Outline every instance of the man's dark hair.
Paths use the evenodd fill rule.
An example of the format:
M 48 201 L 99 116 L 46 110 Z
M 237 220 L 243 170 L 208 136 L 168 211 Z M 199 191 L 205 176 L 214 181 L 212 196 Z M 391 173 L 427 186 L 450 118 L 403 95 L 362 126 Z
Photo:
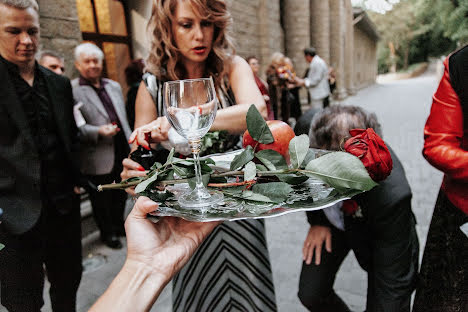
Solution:
M 36 11 L 38 12 L 39 10 L 37 2 L 34 0 L 0 0 L 0 4 L 1 4 L 18 9 L 23 10 L 30 8 L 32 8 Z
M 363 129 L 372 128 L 381 137 L 381 127 L 374 113 L 368 113 L 362 108 L 355 106 L 348 106 L 334 105 L 326 108 L 322 111 L 315 114 L 311 124 L 309 134 L 311 147 L 333 150 L 340 150 L 346 139 L 350 137 L 349 130 L 356 129 Z
M 41 51 L 37 54 L 36 58 L 40 64 L 42 60 L 42 59 L 47 56 L 52 57 L 59 59 L 63 62 L 64 60 L 64 58 L 59 54 L 53 51 L 49 50 L 44 50 L 42 51 Z
M 307 47 L 309 48 L 305 48 L 304 51 L 304 55 L 314 57 L 316 54 L 316 49 L 312 47 Z
M 247 63 L 251 62 L 249 61 L 253 59 L 259 60 L 258 59 L 256 56 L 252 55 L 250 57 L 249 55 L 246 59 Z

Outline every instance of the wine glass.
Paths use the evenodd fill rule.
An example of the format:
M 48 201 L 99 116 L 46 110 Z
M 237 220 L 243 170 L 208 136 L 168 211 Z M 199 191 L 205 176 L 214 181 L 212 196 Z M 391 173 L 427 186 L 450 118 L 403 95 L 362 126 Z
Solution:
M 197 208 L 204 212 L 212 205 L 222 202 L 224 197 L 222 193 L 208 190 L 203 186 L 199 157 L 202 137 L 208 132 L 215 118 L 218 104 L 216 93 L 212 78 L 201 78 L 166 82 L 163 91 L 166 116 L 174 129 L 182 136 L 188 140 L 194 160 L 196 180 L 196 185 L 193 190 L 180 196 L 178 200 L 180 206 L 186 208 Z

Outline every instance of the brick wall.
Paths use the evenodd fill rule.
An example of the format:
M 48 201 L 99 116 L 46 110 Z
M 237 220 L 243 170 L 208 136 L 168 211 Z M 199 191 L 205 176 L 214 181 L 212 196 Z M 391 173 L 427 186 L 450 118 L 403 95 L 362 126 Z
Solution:
M 374 83 L 376 78 L 377 72 L 376 47 L 376 43 L 374 40 L 370 39 L 368 35 L 363 32 L 363 31 L 356 27 L 354 30 L 354 80 L 355 88 L 359 89 Z

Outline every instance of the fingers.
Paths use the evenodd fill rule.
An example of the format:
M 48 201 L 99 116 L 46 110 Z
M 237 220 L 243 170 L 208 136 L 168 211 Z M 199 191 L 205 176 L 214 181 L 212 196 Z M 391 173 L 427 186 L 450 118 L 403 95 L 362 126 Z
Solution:
M 153 212 L 159 207 L 157 203 L 144 196 L 140 196 L 142 197 L 139 197 L 134 206 L 129 216 L 130 217 L 140 219 L 146 219 L 147 214 L 151 212 Z
M 146 171 L 145 170 L 140 164 L 129 158 L 125 158 L 122 162 L 124 168 L 128 170 L 134 170 L 142 172 Z
M 315 246 L 315 263 L 316 265 L 320 265 L 321 259 L 322 244 L 318 244 L 316 245 Z
M 332 251 L 332 246 L 331 233 L 329 233 L 326 235 L 325 242 L 325 247 L 327 251 L 327 252 L 331 253 Z

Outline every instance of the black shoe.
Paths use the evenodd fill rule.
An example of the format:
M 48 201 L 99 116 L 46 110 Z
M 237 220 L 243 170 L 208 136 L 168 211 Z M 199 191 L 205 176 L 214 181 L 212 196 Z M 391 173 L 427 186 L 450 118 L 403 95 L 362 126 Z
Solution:
M 102 242 L 107 246 L 113 249 L 121 249 L 123 246 L 119 239 L 116 235 L 111 235 L 104 238 L 102 238 Z

